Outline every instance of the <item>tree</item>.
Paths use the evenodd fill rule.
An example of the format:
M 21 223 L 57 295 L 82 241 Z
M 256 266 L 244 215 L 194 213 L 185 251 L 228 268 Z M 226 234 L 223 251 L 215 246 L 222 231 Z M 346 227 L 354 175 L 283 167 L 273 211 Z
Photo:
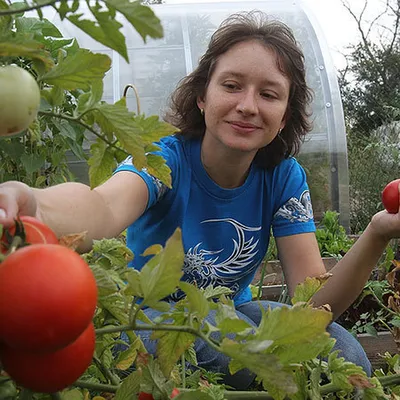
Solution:
M 352 232 L 358 232 L 365 229 L 373 214 L 382 208 L 380 193 L 386 183 L 400 176 L 400 152 L 399 143 L 400 131 L 398 122 L 400 117 L 400 38 L 399 34 L 400 22 L 400 2 L 396 0 L 386 0 L 382 3 L 383 9 L 368 22 L 367 13 L 369 4 L 366 0 L 360 13 L 356 13 L 349 5 L 348 1 L 342 0 L 343 5 L 354 19 L 361 38 L 357 44 L 349 46 L 350 53 L 346 56 L 347 66 L 339 73 L 339 78 L 347 130 L 348 157 L 350 184 L 350 222 Z
M 340 73 L 339 79 L 348 132 L 357 135 L 367 136 L 378 127 L 399 119 L 400 97 L 399 81 L 400 77 L 400 43 L 399 39 L 400 17 L 400 2 L 396 0 L 385 0 L 383 11 L 376 15 L 371 22 L 367 23 L 365 15 L 368 8 L 368 0 L 365 1 L 362 11 L 357 15 L 346 0 L 342 0 L 343 5 L 355 20 L 360 36 L 359 43 L 349 46 L 350 54 L 346 56 L 347 66 Z M 389 22 L 385 27 L 382 22 L 383 18 Z

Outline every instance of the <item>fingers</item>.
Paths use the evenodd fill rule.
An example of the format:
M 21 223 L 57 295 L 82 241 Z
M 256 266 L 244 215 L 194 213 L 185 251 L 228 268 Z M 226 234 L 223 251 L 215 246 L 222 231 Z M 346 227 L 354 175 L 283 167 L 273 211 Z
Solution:
M 7 182 L 0 185 L 0 224 L 6 227 L 8 227 L 14 224 L 14 220 L 20 215 L 30 215 L 34 216 L 36 209 L 36 203 L 30 188 L 28 186 L 18 182 Z

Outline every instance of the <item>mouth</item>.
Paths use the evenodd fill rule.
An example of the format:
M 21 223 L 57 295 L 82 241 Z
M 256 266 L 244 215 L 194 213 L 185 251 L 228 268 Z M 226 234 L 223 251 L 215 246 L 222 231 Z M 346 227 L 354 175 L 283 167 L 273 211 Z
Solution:
M 256 131 L 254 130 L 260 129 L 260 127 L 256 125 L 239 121 L 228 121 L 232 128 L 238 131 L 249 132 Z

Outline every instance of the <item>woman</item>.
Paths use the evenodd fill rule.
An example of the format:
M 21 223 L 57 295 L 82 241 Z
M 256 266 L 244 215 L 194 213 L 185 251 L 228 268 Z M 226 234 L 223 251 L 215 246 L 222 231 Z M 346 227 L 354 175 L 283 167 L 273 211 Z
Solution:
M 158 144 L 172 172 L 172 189 L 167 188 L 145 171 L 136 171 L 129 159 L 122 163 L 107 182 L 93 190 L 82 184 L 68 183 L 40 190 L 30 188 L 19 182 L 6 182 L 0 186 L 0 223 L 10 225 L 17 214 L 33 215 L 47 223 L 60 235 L 86 230 L 88 234 L 83 250 L 90 248 L 93 239 L 116 236 L 128 226 L 128 244 L 135 254 L 133 267 L 140 269 L 147 260 L 141 255 L 146 248 L 155 243 L 163 244 L 179 225 L 182 229 L 183 241 L 186 254 L 183 279 L 203 287 L 210 284 L 228 286 L 233 292 L 238 316 L 257 326 L 261 317 L 258 305 L 252 302 L 248 286 L 267 249 L 271 226 L 273 230 L 289 293 L 308 276 L 317 276 L 325 272 L 314 233 L 315 229 L 309 192 L 304 171 L 292 156 L 298 152 L 301 141 L 310 130 L 307 108 L 311 99 L 310 91 L 306 84 L 303 55 L 290 29 L 279 22 L 267 20 L 262 13 L 252 12 L 231 16 L 216 31 L 196 70 L 183 80 L 173 95 L 171 111 L 167 119 L 182 130 L 178 135 L 165 138 Z M 400 235 L 400 216 L 382 211 L 375 215 L 360 239 L 332 271 L 333 275 L 314 299 L 315 306 L 330 304 L 334 317 L 338 317 L 357 297 L 389 240 Z M 202 342 L 196 341 L 196 349 L 199 366 L 226 373 L 225 383 L 240 389 L 247 389 L 255 376 L 245 369 L 231 376 L 227 370 L 228 358 L 215 353 Z M 328 330 L 337 340 L 336 346 L 347 359 L 360 365 L 370 374 L 370 364 L 360 344 L 345 330 L 333 322 Z M 140 333 L 146 345 L 152 353 L 155 347 L 146 333 Z M 157 311 L 147 308 L 146 313 L 153 319 Z M 182 293 L 171 295 L 171 301 L 177 300 Z M 262 302 L 265 308 L 272 303 Z

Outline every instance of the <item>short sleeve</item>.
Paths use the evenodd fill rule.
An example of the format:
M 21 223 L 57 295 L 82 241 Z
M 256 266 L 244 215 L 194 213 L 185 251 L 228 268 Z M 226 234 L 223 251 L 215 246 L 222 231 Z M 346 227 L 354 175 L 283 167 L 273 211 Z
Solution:
M 133 158 L 130 156 L 118 165 L 113 174 L 123 171 L 129 171 L 138 174 L 143 179 L 147 186 L 149 193 L 149 199 L 146 210 L 148 209 L 156 204 L 170 189 L 162 182 L 157 178 L 153 176 L 144 168 L 140 171 L 133 165 Z M 161 156 L 165 159 L 167 164 L 171 170 L 172 177 L 173 177 L 176 164 L 176 158 L 173 150 L 171 147 L 171 142 L 168 137 L 155 144 L 161 149 L 152 153 Z
M 307 183 L 305 171 L 295 159 L 290 158 L 276 176 L 275 192 L 278 196 L 275 199 L 275 210 L 272 223 L 272 227 L 274 236 L 278 237 L 315 231 L 315 226 L 312 206 L 309 188 Z

